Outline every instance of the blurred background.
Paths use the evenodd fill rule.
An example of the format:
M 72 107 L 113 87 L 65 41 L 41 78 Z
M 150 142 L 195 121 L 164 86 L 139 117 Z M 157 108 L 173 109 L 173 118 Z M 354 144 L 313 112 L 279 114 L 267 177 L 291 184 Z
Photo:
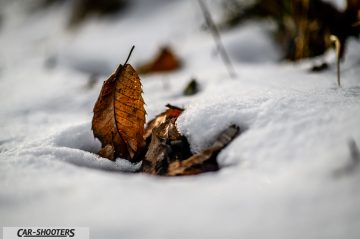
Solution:
M 172 46 L 175 51 L 182 52 L 184 58 L 189 58 L 185 53 L 186 44 L 176 44 L 187 39 L 186 35 L 201 30 L 205 31 L 209 30 L 204 22 L 202 14 L 196 1 L 184 1 L 188 3 L 179 4 L 174 0 L 102 0 L 35 0 L 23 1 L 19 0 L 11 1 L 1 0 L 0 23 L 2 27 L 2 36 L 9 29 L 17 35 L 15 41 L 6 42 L 3 38 L 4 51 L 9 51 L 7 56 L 11 58 L 24 47 L 15 44 L 33 45 L 32 50 L 40 52 L 46 57 L 45 64 L 50 68 L 60 64 L 70 65 L 91 74 L 108 74 L 125 54 L 121 49 L 127 49 L 132 45 L 136 45 L 138 54 L 134 55 L 134 61 L 139 64 L 154 57 L 161 47 Z M 216 25 L 224 36 L 224 40 L 233 61 L 247 62 L 266 61 L 279 61 L 284 60 L 295 61 L 324 54 L 332 45 L 329 35 L 334 35 L 338 37 L 342 46 L 340 54 L 342 58 L 346 51 L 346 44 L 349 37 L 359 37 L 360 1 L 356 0 L 286 0 L 282 1 L 262 0 L 211 0 L 206 2 Z M 238 34 L 228 34 L 243 25 L 249 26 L 255 22 L 262 24 L 250 27 L 247 33 L 241 34 L 249 34 L 259 44 L 249 44 L 250 49 L 242 49 L 244 38 Z M 261 32 L 263 40 L 259 35 L 254 28 Z M 196 50 L 200 51 L 203 46 L 197 46 Z M 119 55 L 116 60 L 113 55 Z M 139 33 L 139 26 L 143 27 Z M 25 26 L 20 22 L 26 22 Z M 263 53 L 261 58 L 259 52 Z

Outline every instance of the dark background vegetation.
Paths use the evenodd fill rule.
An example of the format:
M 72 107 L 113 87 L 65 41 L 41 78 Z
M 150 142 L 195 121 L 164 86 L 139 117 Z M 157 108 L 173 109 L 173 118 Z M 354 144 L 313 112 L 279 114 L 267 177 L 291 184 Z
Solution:
M 360 0 L 347 0 L 347 6 L 344 11 L 340 11 L 331 4 L 320 0 L 258 0 L 253 4 L 245 6 L 241 3 L 243 1 L 231 0 L 223 2 L 225 7 L 229 13 L 225 22 L 225 26 L 230 27 L 240 24 L 244 21 L 252 18 L 265 19 L 271 19 L 276 23 L 277 29 L 275 34 L 275 38 L 282 48 L 284 53 L 284 58 L 290 60 L 294 60 L 321 55 L 331 46 L 330 35 L 334 35 L 338 37 L 343 47 L 340 55 L 343 56 L 347 38 L 351 36 L 358 36 L 360 32 L 360 25 L 356 23 L 360 21 Z
M 237 26 L 250 19 L 263 20 L 269 20 L 275 22 L 276 26 L 276 30 L 274 33 L 274 38 L 279 45 L 283 52 L 283 59 L 294 61 L 305 58 L 317 56 L 322 54 L 331 46 L 330 35 L 334 35 L 338 37 L 342 47 L 339 55 L 343 58 L 346 47 L 346 42 L 349 37 L 358 37 L 360 32 L 360 0 L 347 0 L 347 8 L 343 11 L 339 10 L 330 3 L 319 0 L 257 0 L 253 1 L 233 0 L 222 0 L 221 3 L 223 7 L 223 21 L 218 25 L 222 29 L 228 29 Z M 72 11 L 70 15 L 68 23 L 71 28 L 76 27 L 89 16 L 94 15 L 101 16 L 115 14 L 121 14 L 122 11 L 131 5 L 131 1 L 127 0 L 41 0 L 40 5 L 44 7 L 65 2 L 72 5 Z

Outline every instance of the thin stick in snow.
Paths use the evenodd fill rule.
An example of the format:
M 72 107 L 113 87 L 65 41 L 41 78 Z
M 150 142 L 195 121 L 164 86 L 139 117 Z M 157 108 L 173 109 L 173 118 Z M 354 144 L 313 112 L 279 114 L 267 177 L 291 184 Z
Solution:
M 335 43 L 336 52 L 337 64 L 337 82 L 339 87 L 341 87 L 340 78 L 340 52 L 341 44 L 337 36 L 333 35 L 331 35 L 330 38 L 331 41 Z
M 224 46 L 222 43 L 220 34 L 216 26 L 206 5 L 203 1 L 204 0 L 198 0 L 200 6 L 206 22 L 210 29 L 218 48 L 220 54 L 228 71 L 231 78 L 235 78 L 236 77 L 236 73 L 233 67 L 229 56 L 228 55 Z
M 352 173 L 357 171 L 355 170 L 359 170 L 360 162 L 360 151 L 354 139 L 352 139 L 349 141 L 350 159 L 347 164 L 346 164 L 342 167 L 334 171 L 334 176 L 339 177 L 351 174 Z

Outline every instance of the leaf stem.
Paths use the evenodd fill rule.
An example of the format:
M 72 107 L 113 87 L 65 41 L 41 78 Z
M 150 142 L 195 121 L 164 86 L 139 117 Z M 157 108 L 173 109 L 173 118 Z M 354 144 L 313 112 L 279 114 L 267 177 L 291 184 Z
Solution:
M 126 60 L 124 64 L 125 66 L 127 64 L 129 59 L 130 59 L 132 53 L 135 47 L 134 45 L 133 45 L 130 51 Z

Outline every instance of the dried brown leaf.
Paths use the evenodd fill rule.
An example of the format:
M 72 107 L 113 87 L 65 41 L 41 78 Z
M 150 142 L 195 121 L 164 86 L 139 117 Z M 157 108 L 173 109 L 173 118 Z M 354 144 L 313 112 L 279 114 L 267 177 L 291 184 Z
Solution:
M 158 127 L 158 126 L 166 121 L 166 120 L 171 119 L 177 119 L 184 110 L 184 109 L 168 104 L 165 106 L 169 108 L 168 109 L 155 117 L 155 118 L 148 122 L 146 127 L 145 130 L 144 136 L 145 140 L 148 140 L 150 137 L 154 128 Z
M 113 160 L 117 157 L 125 158 L 131 160 L 135 160 L 135 158 L 144 145 L 144 137 L 143 139 L 145 118 L 144 101 L 142 97 L 142 89 L 140 79 L 135 71 L 130 64 L 125 64 L 124 66 L 120 65 L 116 71 L 104 83 L 97 101 L 93 110 L 94 114 L 92 122 L 93 135 L 101 141 L 102 145 L 101 155 Z
M 194 175 L 211 171 L 217 171 L 219 167 L 216 159 L 219 152 L 231 142 L 238 134 L 240 130 L 237 126 L 231 126 L 221 133 L 216 140 L 211 146 L 200 153 L 193 155 L 190 151 L 190 147 L 186 138 L 179 133 L 175 124 L 176 118 L 170 118 L 152 128 L 151 141 L 148 147 L 148 150 L 143 161 L 142 167 L 142 171 L 154 175 L 172 176 L 189 175 Z M 159 115 L 164 117 L 166 116 L 165 112 Z
M 177 129 L 175 123 L 176 118 L 171 118 L 173 119 L 168 119 L 153 129 L 152 134 L 151 142 L 149 145 L 148 150 L 143 161 L 143 165 L 142 170 L 147 173 L 155 175 L 165 175 L 167 171 L 169 163 L 175 160 L 182 160 L 191 156 L 190 148 L 188 143 L 185 137 L 180 134 Z
M 159 72 L 168 72 L 176 70 L 180 68 L 181 66 L 181 62 L 172 50 L 168 47 L 163 47 L 155 58 L 148 63 L 138 67 L 138 72 L 142 74 L 154 73 Z

